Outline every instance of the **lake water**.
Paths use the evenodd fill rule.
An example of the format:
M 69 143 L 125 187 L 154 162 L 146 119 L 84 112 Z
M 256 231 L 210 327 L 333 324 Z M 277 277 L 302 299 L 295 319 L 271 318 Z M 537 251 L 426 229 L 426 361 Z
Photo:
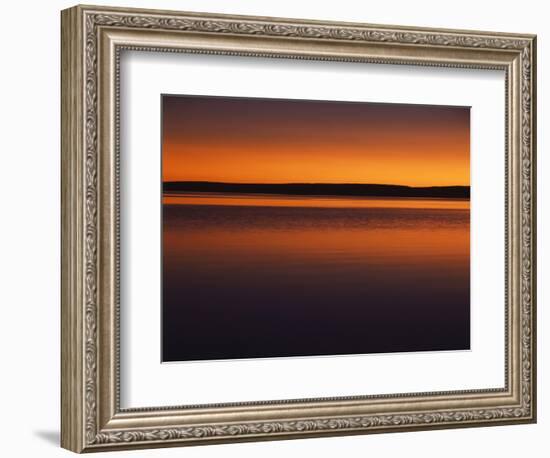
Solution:
M 469 202 L 464 200 L 306 197 L 186 194 L 164 196 L 163 208 L 163 361 L 172 361 L 350 354 L 468 349 L 470 345 L 470 297 Z

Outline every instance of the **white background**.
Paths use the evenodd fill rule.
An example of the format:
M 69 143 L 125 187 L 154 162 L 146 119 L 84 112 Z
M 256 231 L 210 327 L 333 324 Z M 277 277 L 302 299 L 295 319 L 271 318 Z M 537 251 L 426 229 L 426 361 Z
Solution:
M 266 59 L 236 57 L 133 52 L 121 58 L 121 343 L 121 406 L 137 407 L 363 395 L 496 388 L 504 387 L 504 133 L 504 72 L 480 70 Z M 277 358 L 159 364 L 160 344 L 161 253 L 160 228 L 160 95 L 164 93 L 340 100 L 470 106 L 471 116 L 471 307 L 472 351 L 429 352 L 298 358 Z M 394 373 L 397 367 L 409 376 L 399 377 Z
M 1 302 L 5 313 L 0 323 L 2 374 L 0 381 L 0 420 L 3 433 L 2 456 L 69 456 L 69 452 L 58 449 L 59 401 L 59 42 L 59 10 L 73 4 L 53 0 L 46 2 L 7 3 L 3 5 L 3 19 L 1 28 L 2 66 L 0 91 L 1 135 L 0 193 L 3 222 L 0 230 Z M 549 173 L 547 155 L 548 141 L 543 128 L 548 122 L 550 96 L 545 84 L 550 78 L 546 45 L 550 38 L 547 24 L 549 13 L 541 1 L 465 1 L 459 2 L 413 1 L 359 2 L 355 0 L 341 0 L 337 2 L 275 1 L 119 1 L 118 5 L 364 22 L 538 33 L 539 47 L 538 77 L 539 177 L 538 233 L 548 232 L 548 211 L 543 208 L 548 196 L 548 186 L 541 178 Z M 311 440 L 240 444 L 149 451 L 121 452 L 125 456 L 253 457 L 260 456 L 401 456 L 439 456 L 454 457 L 473 456 L 547 456 L 550 428 L 547 379 L 548 369 L 547 335 L 550 330 L 550 315 L 545 310 L 548 295 L 543 280 L 548 274 L 548 244 L 543 236 L 539 236 L 539 297 L 539 424 L 529 425 L 317 439 Z

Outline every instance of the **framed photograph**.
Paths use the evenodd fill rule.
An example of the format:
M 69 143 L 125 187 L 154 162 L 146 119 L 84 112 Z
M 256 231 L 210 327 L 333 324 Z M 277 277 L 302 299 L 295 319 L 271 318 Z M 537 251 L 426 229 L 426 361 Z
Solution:
M 535 217 L 535 85 L 536 37 L 531 35 L 84 6 L 62 11 L 62 447 L 78 452 L 524 423 L 536 422 Z

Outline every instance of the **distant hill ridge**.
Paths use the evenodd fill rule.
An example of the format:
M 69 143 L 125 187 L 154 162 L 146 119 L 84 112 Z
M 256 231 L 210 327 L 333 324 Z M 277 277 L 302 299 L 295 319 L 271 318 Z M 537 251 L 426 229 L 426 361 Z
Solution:
M 466 199 L 470 197 L 470 186 L 450 186 L 414 187 L 399 185 L 376 184 L 318 183 L 285 183 L 281 184 L 261 183 L 234 183 L 199 181 L 170 181 L 163 183 L 163 192 L 206 192 L 260 194 L 271 194 L 309 196 L 317 195 L 334 196 L 350 196 L 358 197 L 362 196 L 391 197 L 423 197 L 446 198 L 461 198 Z

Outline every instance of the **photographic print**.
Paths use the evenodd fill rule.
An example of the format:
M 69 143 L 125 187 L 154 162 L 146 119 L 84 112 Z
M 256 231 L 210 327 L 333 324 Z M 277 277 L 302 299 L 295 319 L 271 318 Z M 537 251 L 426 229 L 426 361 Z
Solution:
M 162 95 L 162 358 L 164 362 L 431 351 L 470 350 L 470 107 L 355 102 L 174 95 Z
M 534 423 L 537 419 L 536 189 L 537 37 L 533 34 L 432 28 L 78 5 L 61 12 L 61 163 L 61 385 L 60 446 L 76 453 Z

